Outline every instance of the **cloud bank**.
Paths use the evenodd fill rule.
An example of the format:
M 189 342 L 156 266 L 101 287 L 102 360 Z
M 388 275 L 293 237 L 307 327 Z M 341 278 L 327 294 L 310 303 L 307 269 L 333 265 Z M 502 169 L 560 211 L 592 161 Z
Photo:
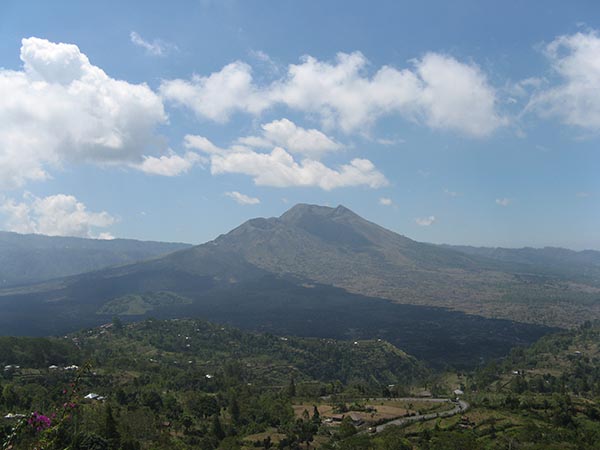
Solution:
M 96 228 L 105 228 L 115 223 L 116 219 L 106 212 L 90 212 L 83 203 L 79 202 L 74 196 L 61 194 L 40 198 L 26 192 L 23 202 L 17 202 L 11 199 L 6 199 L 0 203 L 0 212 L 6 216 L 5 229 L 20 233 L 32 233 L 53 236 L 71 236 L 89 238 L 112 239 L 112 235 L 106 232 L 98 233 Z
M 347 133 L 367 129 L 379 118 L 393 114 L 398 114 L 411 121 L 425 125 L 433 129 L 449 130 L 473 137 L 481 137 L 489 135 L 508 122 L 497 110 L 497 93 L 477 65 L 463 63 L 450 56 L 437 53 L 429 53 L 413 62 L 413 68 L 399 70 L 390 66 L 382 66 L 371 76 L 367 73 L 368 61 L 361 52 L 339 53 L 333 62 L 322 61 L 310 56 L 303 57 L 301 63 L 289 65 L 285 76 L 263 86 L 254 81 L 251 66 L 238 60 L 207 76 L 196 75 L 189 79 L 163 80 L 159 91 L 166 100 L 194 111 L 198 117 L 224 123 L 236 112 L 257 115 L 270 108 L 279 105 L 318 117 L 325 128 L 338 128 Z
M 297 161 L 291 154 L 281 147 L 275 147 L 269 152 L 259 152 L 247 146 L 236 144 L 227 149 L 219 148 L 204 136 L 188 135 L 185 139 L 185 146 L 205 153 L 210 161 L 210 169 L 212 174 L 243 174 L 252 177 L 256 185 L 276 187 L 318 187 L 325 190 L 330 190 L 341 187 L 364 186 L 375 188 L 386 186 L 388 182 L 384 175 L 376 169 L 373 163 L 366 159 L 356 158 L 336 168 L 331 168 L 319 161 L 307 158 Z

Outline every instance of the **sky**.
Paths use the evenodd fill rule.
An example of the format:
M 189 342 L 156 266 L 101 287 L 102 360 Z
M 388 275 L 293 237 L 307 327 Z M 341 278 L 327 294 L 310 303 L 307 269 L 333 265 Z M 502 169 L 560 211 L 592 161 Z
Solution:
M 576 249 L 600 249 L 600 3 L 593 1 L 496 2 L 488 1 L 236 1 L 232 0 L 98 2 L 6 0 L 0 3 L 0 229 L 25 233 L 203 243 L 251 218 L 278 216 L 297 203 L 343 205 L 370 220 L 419 241 L 484 246 L 559 246 Z

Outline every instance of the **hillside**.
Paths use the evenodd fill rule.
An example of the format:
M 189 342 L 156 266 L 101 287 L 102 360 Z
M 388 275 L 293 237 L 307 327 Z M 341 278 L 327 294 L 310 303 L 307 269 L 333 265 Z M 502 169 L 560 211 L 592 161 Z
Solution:
M 0 366 L 6 366 L 0 376 L 0 443 L 9 442 L 15 450 L 29 449 L 42 442 L 44 448 L 120 449 L 225 449 L 249 450 L 253 448 L 403 450 L 497 450 L 502 448 L 594 450 L 600 440 L 599 371 L 598 324 L 587 323 L 575 330 L 548 335 L 530 347 L 513 349 L 509 357 L 489 364 L 469 373 L 459 372 L 432 375 L 419 361 L 384 340 L 343 341 L 254 333 L 198 320 L 149 320 L 127 325 L 117 321 L 60 338 L 0 338 Z M 371 425 L 425 413 L 428 418 L 386 428 L 373 433 L 366 432 Z M 459 395 L 469 410 L 456 414 L 443 414 L 458 404 L 447 398 Z M 36 422 L 13 429 L 22 413 L 24 424 L 32 411 L 36 411 Z M 424 386 L 430 388 L 436 398 L 415 398 Z M 458 387 L 464 393 L 453 394 Z M 336 423 L 334 417 L 345 417 Z
M 9 439 L 16 449 L 31 449 L 45 426 L 31 432 L 24 430 L 13 439 L 9 438 L 15 419 L 1 419 L 8 414 L 29 414 L 33 410 L 45 415 L 54 428 L 48 430 L 43 448 L 108 449 L 106 441 L 114 440 L 123 443 L 110 448 L 167 449 L 216 448 L 226 435 L 236 441 L 275 426 L 287 431 L 291 439 L 298 434 L 292 406 L 293 399 L 340 394 L 383 395 L 391 383 L 407 390 L 416 382 L 426 378 L 429 374 L 417 360 L 385 341 L 342 342 L 311 338 L 307 339 L 251 333 L 202 321 L 159 321 L 151 320 L 122 327 L 117 323 L 54 339 L 0 338 L 0 365 L 9 367 L 0 374 L 0 445 Z M 92 436 L 98 446 L 83 445 Z
M 94 370 L 113 371 L 125 370 L 142 374 L 154 367 L 170 368 L 186 364 L 192 359 L 195 372 L 216 374 L 222 372 L 228 363 L 243 366 L 249 381 L 269 386 L 277 384 L 284 386 L 293 378 L 300 383 L 338 379 L 344 383 L 361 382 L 374 386 L 400 382 L 408 384 L 427 376 L 427 369 L 413 357 L 382 340 L 338 341 L 331 339 L 303 338 L 290 336 L 280 337 L 270 334 L 247 332 L 231 327 L 198 320 L 172 320 L 162 321 L 151 319 L 123 326 L 111 324 L 74 333 L 65 338 L 32 338 L 0 337 L 0 366 L 19 365 L 23 369 L 45 369 L 50 365 L 81 365 L 86 361 L 94 361 Z
M 510 449 L 545 450 L 596 450 L 600 444 L 600 406 L 598 399 L 600 392 L 600 352 L 598 346 L 600 335 L 599 323 L 586 322 L 579 328 L 546 336 L 530 347 L 514 349 L 508 358 L 493 362 L 467 375 L 457 374 L 448 378 L 460 387 L 459 396 L 471 406 L 464 414 L 411 423 L 401 427 L 390 427 L 374 435 L 356 434 L 322 448 L 330 449 L 337 448 L 380 450 L 391 448 L 430 450 L 487 450 Z M 403 442 L 404 446 L 390 447 L 390 442 Z
M 35 283 L 51 279 L 88 272 L 110 266 L 126 264 L 164 255 L 172 252 L 190 247 L 188 244 L 130 240 L 126 239 L 102 240 L 67 237 L 59 237 L 29 234 L 29 235 L 0 231 L 0 287 L 7 287 Z

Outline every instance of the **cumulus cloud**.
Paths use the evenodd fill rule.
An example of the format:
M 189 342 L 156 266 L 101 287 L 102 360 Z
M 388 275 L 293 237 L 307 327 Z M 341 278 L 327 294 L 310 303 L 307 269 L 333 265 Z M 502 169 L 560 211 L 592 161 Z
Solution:
M 423 83 L 421 92 L 422 114 L 426 123 L 433 128 L 445 129 L 459 131 L 467 135 L 478 137 L 489 135 L 498 127 L 505 125 L 509 122 L 495 111 L 497 100 L 495 91 L 488 83 L 486 77 L 477 66 L 464 64 L 451 57 L 434 53 L 429 53 L 422 59 L 416 62 L 416 69 Z
M 135 167 L 136 168 L 148 174 L 166 176 L 177 176 L 188 172 L 194 165 L 203 163 L 207 160 L 194 152 L 188 151 L 182 156 L 170 151 L 169 155 L 164 155 L 159 157 L 149 156 L 144 156 L 143 162 Z
M 342 187 L 357 186 L 367 186 L 373 188 L 385 186 L 388 182 L 384 175 L 376 169 L 372 162 L 366 159 L 356 158 L 334 169 L 329 167 L 318 161 L 307 158 L 297 162 L 293 156 L 281 147 L 275 147 L 271 152 L 265 153 L 256 151 L 244 145 L 234 145 L 228 149 L 219 148 L 206 138 L 201 136 L 188 135 L 185 139 L 185 146 L 199 150 L 208 155 L 212 174 L 236 173 L 251 176 L 257 185 L 277 187 L 313 186 L 328 190 Z
M 304 129 L 286 118 L 261 125 L 263 135 L 245 137 L 238 140 L 239 143 L 247 145 L 251 147 L 264 148 L 280 146 L 286 148 L 288 151 L 317 159 L 325 153 L 341 149 L 342 146 L 317 129 Z
M 164 56 L 173 50 L 178 48 L 172 44 L 170 44 L 159 39 L 156 39 L 151 42 L 144 40 L 137 32 L 133 31 L 130 34 L 130 39 L 133 44 L 144 49 L 148 54 L 155 56 Z
M 22 233 L 31 233 L 55 236 L 72 236 L 89 238 L 112 239 L 112 235 L 107 232 L 96 233 L 95 228 L 105 228 L 115 223 L 116 219 L 106 212 L 90 212 L 83 203 L 79 202 L 74 196 L 61 194 L 40 198 L 26 192 L 22 202 L 17 202 L 11 199 L 4 199 L 0 205 L 0 212 L 6 216 L 5 226 L 6 230 Z
M 21 55 L 23 70 L 16 71 L 0 69 L 0 175 L 0 189 L 16 187 L 30 180 L 41 180 L 49 177 L 48 167 L 59 167 L 66 162 L 91 162 L 101 164 L 128 164 L 141 161 L 144 150 L 158 146 L 154 131 L 157 125 L 166 123 L 167 119 L 161 99 L 145 84 L 133 84 L 111 78 L 99 68 L 93 65 L 77 46 L 35 38 L 22 39 Z
M 546 90 L 542 90 L 533 96 L 527 108 L 545 117 L 557 117 L 566 124 L 592 131 L 600 131 L 600 36 L 595 32 L 560 36 L 545 47 L 545 52 L 555 72 L 561 78 L 561 83 Z
M 252 114 L 258 114 L 268 107 L 271 103 L 268 92 L 261 92 L 253 83 L 251 67 L 245 63 L 237 61 L 227 65 L 220 71 L 207 76 L 194 75 L 190 81 L 179 79 L 162 81 L 160 88 L 160 92 L 163 97 L 177 104 L 188 107 L 195 112 L 198 117 L 207 118 L 217 122 L 226 122 L 234 111 L 242 111 Z
M 381 197 L 379 200 L 379 204 L 385 206 L 391 206 L 393 203 L 392 199 L 385 197 Z
M 499 198 L 495 200 L 495 203 L 503 207 L 509 206 L 511 202 L 511 200 L 507 198 Z
M 239 204 L 244 205 L 252 205 L 259 204 L 260 200 L 257 198 L 248 196 L 239 192 L 235 191 L 230 191 L 232 192 L 226 192 L 225 195 L 231 198 Z
M 495 89 L 489 84 L 485 75 L 476 65 L 463 63 L 448 55 L 429 53 L 413 62 L 413 68 L 400 70 L 384 65 L 371 76 L 367 72 L 368 60 L 359 52 L 339 53 L 334 62 L 324 62 L 310 56 L 304 57 L 300 64 L 289 65 L 286 75 L 268 84 L 260 85 L 254 81 L 251 67 L 241 61 L 237 61 L 208 76 L 195 76 L 190 80 L 166 80 L 161 84 L 160 91 L 164 98 L 193 110 L 200 117 L 225 123 L 234 112 L 257 114 L 276 105 L 284 105 L 292 109 L 317 116 L 326 128 L 338 127 L 347 132 L 368 128 L 378 118 L 392 114 L 399 114 L 409 120 L 422 123 L 432 128 L 456 131 L 469 136 L 479 137 L 488 135 L 508 122 L 496 111 L 497 98 Z
M 416 218 L 415 221 L 417 225 L 422 226 L 429 226 L 433 224 L 436 220 L 435 216 L 431 216 L 420 218 Z

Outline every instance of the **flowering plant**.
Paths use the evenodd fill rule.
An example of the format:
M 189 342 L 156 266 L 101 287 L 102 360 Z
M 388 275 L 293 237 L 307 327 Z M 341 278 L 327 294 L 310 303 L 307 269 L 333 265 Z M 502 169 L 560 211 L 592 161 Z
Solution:
M 40 431 L 50 428 L 52 424 L 51 418 L 40 413 L 35 410 L 27 422 L 28 426 L 34 429 L 39 432 Z M 53 412 L 52 416 L 53 418 L 56 416 Z
M 17 447 L 17 444 L 26 439 L 29 443 L 29 448 L 33 450 L 41 450 L 59 448 L 64 447 L 57 447 L 61 432 L 65 429 L 78 405 L 78 401 L 80 400 L 78 386 L 83 376 L 91 370 L 91 363 L 87 363 L 79 369 L 73 382 L 69 384 L 68 388 L 63 390 L 66 400 L 58 411 L 53 413 L 48 416 L 38 411 L 32 412 L 30 416 L 20 421 L 14 426 L 2 445 L 1 450 L 14 450 L 22 447 Z

